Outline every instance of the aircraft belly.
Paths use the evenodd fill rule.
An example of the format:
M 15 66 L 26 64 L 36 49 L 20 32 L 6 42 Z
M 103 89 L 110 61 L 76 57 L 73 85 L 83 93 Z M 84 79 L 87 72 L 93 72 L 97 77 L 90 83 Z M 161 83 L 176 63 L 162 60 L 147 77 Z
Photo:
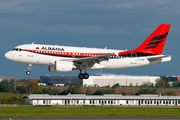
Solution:
M 134 59 L 132 58 L 124 58 L 120 59 L 111 59 L 108 61 L 101 62 L 101 64 L 105 66 L 106 67 L 102 69 L 122 69 L 131 68 L 143 66 L 149 65 L 149 61 L 148 61 L 144 59 L 140 59 L 136 58 Z M 133 63 L 132 60 L 132 59 L 133 59 Z M 137 62 L 134 62 L 135 61 Z

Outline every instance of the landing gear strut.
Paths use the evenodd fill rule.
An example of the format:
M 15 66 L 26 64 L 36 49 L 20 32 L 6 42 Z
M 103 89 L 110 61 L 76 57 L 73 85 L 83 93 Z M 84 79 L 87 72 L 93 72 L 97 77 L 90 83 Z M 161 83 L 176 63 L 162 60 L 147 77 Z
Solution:
M 84 74 L 83 75 L 82 70 L 80 70 L 80 74 L 78 76 L 79 79 L 84 79 L 82 78 L 87 79 L 89 78 L 89 74 L 86 73 L 86 69 Z
M 30 69 L 31 71 L 32 64 L 28 64 L 28 72 L 27 70 L 26 74 L 29 75 L 31 74 Z

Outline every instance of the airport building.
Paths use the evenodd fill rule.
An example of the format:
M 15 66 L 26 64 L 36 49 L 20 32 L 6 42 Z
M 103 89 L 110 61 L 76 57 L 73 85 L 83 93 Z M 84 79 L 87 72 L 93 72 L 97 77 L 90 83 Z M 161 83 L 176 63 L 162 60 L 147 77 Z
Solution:
M 0 82 L 2 82 L 4 80 L 8 80 L 8 81 L 12 80 L 16 80 L 16 77 L 14 76 L 0 76 Z
M 156 82 L 157 81 L 155 80 L 160 78 L 160 76 L 132 76 L 118 75 L 120 76 L 112 75 L 108 76 L 104 75 L 102 76 L 90 76 L 88 80 L 84 79 L 83 80 L 83 86 L 97 86 L 102 87 L 107 86 L 111 87 L 115 84 L 117 83 L 121 86 L 129 86 L 131 84 L 134 86 L 140 86 L 145 83 L 148 83 L 153 85 L 154 86 Z
M 162 78 L 160 79 L 166 80 L 171 84 L 175 81 L 180 80 L 180 77 L 174 76 L 134 76 L 116 75 L 104 75 L 100 76 L 91 76 L 87 79 L 83 79 L 83 80 L 80 79 L 76 76 L 41 76 L 40 79 L 40 83 L 44 83 L 49 85 L 62 86 L 69 85 L 67 84 L 74 83 L 81 83 L 82 81 L 83 86 L 88 87 L 92 87 L 96 86 L 103 87 L 107 86 L 111 87 L 115 84 L 117 83 L 121 86 L 129 86 L 131 84 L 133 86 L 140 86 L 145 83 L 149 83 L 147 84 L 155 86 L 156 80 Z
M 71 83 L 81 83 L 82 80 L 80 79 L 76 76 L 40 76 L 40 83 L 46 83 L 44 84 L 59 86 L 57 85 L 62 86 L 69 85 Z
M 101 95 L 91 95 L 79 94 L 75 95 L 71 94 L 67 95 L 52 95 L 44 94 L 46 95 L 40 94 L 33 94 L 29 95 L 25 95 L 21 97 L 23 98 L 26 98 L 26 104 L 29 105 L 169 105 L 171 106 L 180 105 L 180 96 L 161 96 L 161 94 L 157 95 L 147 95 L 129 96 L 125 96 L 113 94 Z

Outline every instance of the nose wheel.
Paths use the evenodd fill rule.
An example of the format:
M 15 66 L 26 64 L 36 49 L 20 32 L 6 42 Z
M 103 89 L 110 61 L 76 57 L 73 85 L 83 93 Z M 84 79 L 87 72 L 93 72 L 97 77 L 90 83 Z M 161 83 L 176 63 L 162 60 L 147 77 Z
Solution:
M 31 74 L 30 69 L 31 71 L 32 64 L 28 64 L 28 72 L 27 70 L 26 74 L 29 75 Z
M 26 74 L 29 75 L 32 73 L 29 71 L 27 71 Z

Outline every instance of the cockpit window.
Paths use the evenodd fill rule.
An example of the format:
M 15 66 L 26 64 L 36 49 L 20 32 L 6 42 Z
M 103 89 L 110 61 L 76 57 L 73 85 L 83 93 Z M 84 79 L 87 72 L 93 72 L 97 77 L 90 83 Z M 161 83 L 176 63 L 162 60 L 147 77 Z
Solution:
M 13 48 L 12 51 L 21 51 L 21 48 Z

